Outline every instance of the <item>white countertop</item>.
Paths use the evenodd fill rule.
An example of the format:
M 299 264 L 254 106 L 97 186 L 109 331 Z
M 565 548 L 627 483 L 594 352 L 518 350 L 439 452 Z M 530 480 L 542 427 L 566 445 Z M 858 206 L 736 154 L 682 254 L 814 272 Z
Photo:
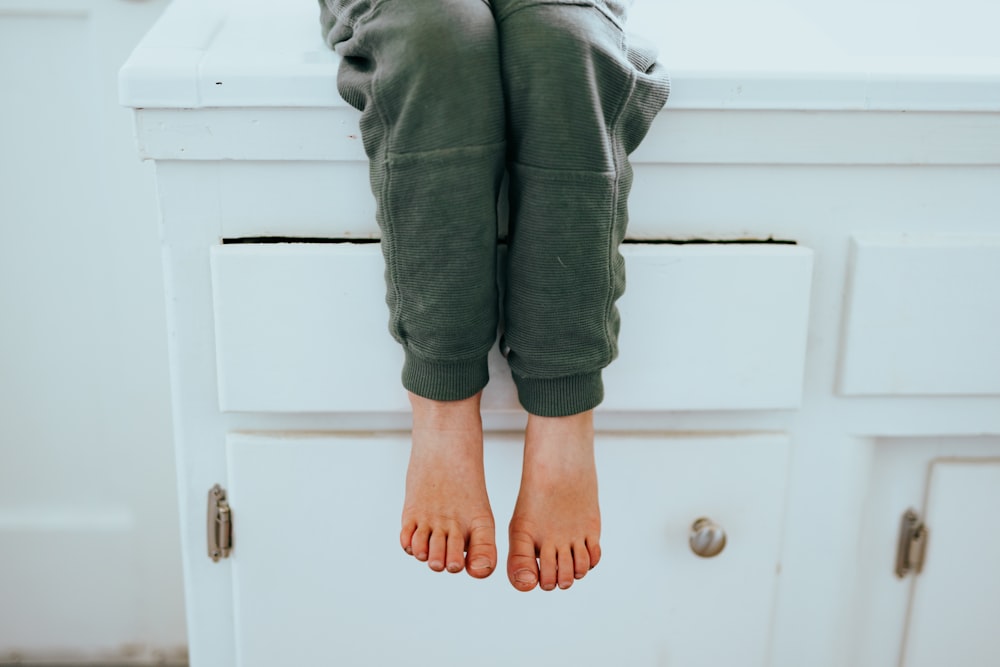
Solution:
M 672 74 L 673 92 L 667 108 L 722 109 L 1000 111 L 1000 41 L 995 34 L 1000 21 L 1000 2 L 991 0 L 760 0 L 636 0 L 628 29 L 659 45 L 660 59 Z M 345 105 L 334 88 L 338 58 L 322 44 L 315 0 L 246 0 L 230 3 L 220 0 L 174 0 L 153 30 L 141 42 L 120 73 L 120 99 L 123 105 L 138 108 L 268 107 L 328 107 Z

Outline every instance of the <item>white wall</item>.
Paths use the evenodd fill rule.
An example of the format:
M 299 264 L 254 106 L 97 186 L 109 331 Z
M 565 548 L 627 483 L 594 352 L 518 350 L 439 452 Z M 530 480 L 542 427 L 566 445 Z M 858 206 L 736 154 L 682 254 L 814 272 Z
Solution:
M 0 0 L 0 251 L 0 663 L 17 657 L 125 660 L 184 659 L 185 638 L 161 270 L 152 165 L 139 163 L 132 133 L 131 111 L 117 105 L 117 69 L 166 4 L 166 0 Z

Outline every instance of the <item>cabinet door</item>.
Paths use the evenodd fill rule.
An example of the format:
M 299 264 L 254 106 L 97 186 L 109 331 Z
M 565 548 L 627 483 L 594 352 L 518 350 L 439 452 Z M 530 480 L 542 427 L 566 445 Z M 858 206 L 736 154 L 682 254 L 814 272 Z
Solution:
M 754 666 L 765 665 L 786 485 L 788 440 L 782 435 L 695 437 L 600 435 L 598 445 L 604 531 L 604 559 L 594 572 L 567 591 L 519 593 L 505 580 L 505 533 L 517 489 L 522 446 L 514 436 L 489 436 L 486 449 L 488 484 L 497 521 L 501 566 L 484 582 L 462 575 L 437 574 L 401 552 L 397 538 L 408 445 L 408 435 L 333 434 L 307 435 L 232 434 L 228 439 L 229 496 L 234 522 L 233 578 L 237 658 L 239 666 L 436 664 L 517 665 L 615 665 Z M 716 521 L 727 533 L 727 547 L 714 559 L 695 556 L 687 543 L 691 524 L 702 516 Z
M 1000 508 L 1000 440 L 993 438 L 926 437 L 878 439 L 869 444 L 871 457 L 856 478 L 868 482 L 857 507 L 860 538 L 853 580 L 855 601 L 850 614 L 852 624 L 849 665 L 860 667 L 919 667 L 945 665 L 972 667 L 997 664 L 1000 642 L 992 629 L 1000 615 L 1000 580 L 996 565 L 1000 560 L 1000 544 L 994 528 Z M 901 516 L 908 508 L 915 510 L 928 530 L 923 568 L 919 574 L 910 571 L 902 580 L 896 574 Z
M 950 461 L 936 461 L 932 467 L 926 510 L 926 523 L 929 529 L 929 538 L 923 571 L 914 581 L 902 663 L 906 667 L 938 667 L 942 665 L 960 665 L 964 667 L 994 667 L 1000 659 L 1000 635 L 996 632 L 1000 611 L 1000 578 L 996 574 L 1000 558 L 1000 534 L 996 529 L 1000 506 L 1000 460 Z

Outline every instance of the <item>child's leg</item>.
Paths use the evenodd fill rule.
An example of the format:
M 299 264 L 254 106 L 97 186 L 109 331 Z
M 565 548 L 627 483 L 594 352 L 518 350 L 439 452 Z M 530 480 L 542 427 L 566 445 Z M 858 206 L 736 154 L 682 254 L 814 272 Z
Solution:
M 337 84 L 346 101 L 362 111 L 361 132 L 370 167 L 385 260 L 391 333 L 405 348 L 404 386 L 415 394 L 437 400 L 464 400 L 481 390 L 487 382 L 487 353 L 495 341 L 497 320 L 496 257 L 496 201 L 505 151 L 505 124 L 495 25 L 488 6 L 480 0 L 326 0 L 323 13 L 327 40 L 343 58 Z
M 619 20 L 600 0 L 512 0 L 494 0 L 498 21 L 509 126 L 511 209 L 504 338 L 520 399 L 529 413 L 546 416 L 572 415 L 595 407 L 604 398 L 600 371 L 615 358 L 619 321 L 615 302 L 625 289 L 624 262 L 618 250 L 627 226 L 627 201 L 633 174 L 626 155 L 635 148 L 665 102 L 668 82 L 659 67 L 627 50 Z
M 487 355 L 495 340 L 498 315 L 496 277 L 496 200 L 505 152 L 505 124 L 495 23 L 486 2 L 474 0 L 320 0 L 326 40 L 343 58 L 337 84 L 344 99 L 362 111 L 361 131 L 370 166 L 385 259 L 391 334 L 405 347 L 404 385 L 410 391 L 414 412 L 414 430 L 401 537 L 402 547 L 434 569 L 456 571 L 466 568 L 474 577 L 492 573 L 496 559 L 493 523 L 482 474 L 482 437 L 477 396 L 488 380 Z
M 501 44 L 503 74 L 509 122 L 511 211 L 504 337 L 520 400 L 530 414 L 521 491 L 510 529 L 512 542 L 507 571 L 517 589 L 530 590 L 539 579 L 543 588 L 567 587 L 600 559 L 599 522 L 591 411 L 603 398 L 601 371 L 615 357 L 619 319 L 614 303 L 624 290 L 624 264 L 618 248 L 624 237 L 627 220 L 626 202 L 633 177 L 627 156 L 642 139 L 667 97 L 668 81 L 652 59 L 628 50 L 622 30 L 620 2 L 597 0 L 493 0 Z

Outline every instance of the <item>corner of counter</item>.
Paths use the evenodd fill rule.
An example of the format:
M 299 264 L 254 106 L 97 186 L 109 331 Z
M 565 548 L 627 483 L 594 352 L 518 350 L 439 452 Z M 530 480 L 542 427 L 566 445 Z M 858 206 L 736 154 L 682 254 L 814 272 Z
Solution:
M 173 0 L 153 27 L 138 44 L 118 73 L 119 102 L 122 106 L 134 108 L 159 107 L 199 107 L 201 103 L 197 82 L 201 62 L 228 14 L 228 6 L 224 3 L 209 2 L 194 0 Z

